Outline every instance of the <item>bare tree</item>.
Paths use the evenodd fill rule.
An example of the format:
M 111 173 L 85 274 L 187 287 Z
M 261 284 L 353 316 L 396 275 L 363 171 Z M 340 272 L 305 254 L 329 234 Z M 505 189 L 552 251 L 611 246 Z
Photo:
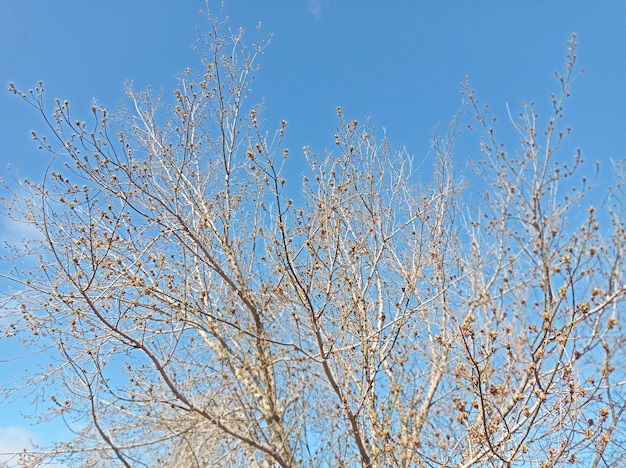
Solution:
M 36 346 L 53 344 L 61 363 L 26 384 L 49 387 L 52 410 L 78 432 L 76 440 L 22 456 L 25 465 L 51 459 L 94 466 L 419 466 L 614 466 L 625 461 L 624 333 L 619 319 L 624 305 L 624 166 L 616 164 L 616 182 L 599 205 L 591 202 L 588 182 L 579 176 L 580 153 L 569 159 L 558 152 L 569 131 L 562 128 L 562 113 L 575 69 L 574 37 L 569 44 L 567 67 L 545 130 L 530 105 L 513 122 L 522 142 L 512 151 L 500 144 L 488 116 L 469 86 L 465 90 L 470 115 L 477 117 L 481 153 L 472 157 L 475 171 L 463 180 L 452 152 L 463 117 L 433 143 L 432 174 L 404 150 L 395 150 L 371 125 L 345 120 L 340 107 L 334 149 L 319 156 L 306 147 L 302 196 L 283 141 L 285 121 L 274 136 L 261 129 L 261 107 L 248 104 L 249 87 L 265 43 L 244 46 L 242 31 L 224 35 L 216 18 L 209 18 L 210 33 L 201 40 L 202 72 L 185 71 L 169 108 L 149 92 L 127 91 L 131 110 L 115 115 L 94 104 L 90 120 L 75 119 L 68 103 L 58 99 L 51 118 L 46 111 L 42 84 L 27 93 L 9 88 L 40 112 L 52 136 L 32 135 L 52 155 L 43 184 L 26 181 L 6 205 L 6 213 L 35 227 L 42 237 L 23 246 L 21 254 L 38 259 L 38 268 L 17 264 L 7 276 L 22 287 L 14 293 L 22 308 L 9 331 Z

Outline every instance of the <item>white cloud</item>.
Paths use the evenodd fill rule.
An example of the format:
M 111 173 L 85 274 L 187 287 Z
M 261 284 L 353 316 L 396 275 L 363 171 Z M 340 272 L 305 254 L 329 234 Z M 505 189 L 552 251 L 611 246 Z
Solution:
M 2 216 L 0 219 L 0 232 L 2 233 L 2 237 L 11 243 L 18 243 L 23 240 L 40 239 L 43 237 L 40 230 L 25 220 L 20 220 L 12 219 L 7 216 Z
M 23 427 L 11 426 L 0 427 L 0 467 L 5 468 L 16 468 L 20 467 L 18 454 L 26 450 L 32 449 L 37 438 L 34 433 Z M 42 464 L 45 468 L 68 468 L 66 465 L 55 463 Z
M 32 434 L 27 430 L 23 428 L 12 426 L 0 427 L 0 464 L 4 467 L 17 467 L 19 466 L 16 454 L 26 449 L 29 449 L 33 447 L 32 438 Z
M 316 20 L 321 20 L 322 16 L 322 14 L 323 0 L 308 0 L 307 12 L 313 15 L 314 16 Z

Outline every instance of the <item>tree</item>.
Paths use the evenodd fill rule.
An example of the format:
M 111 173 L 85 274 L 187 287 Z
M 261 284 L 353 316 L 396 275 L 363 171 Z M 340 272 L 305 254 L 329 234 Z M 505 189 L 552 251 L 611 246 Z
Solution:
M 21 287 L 11 295 L 22 308 L 7 332 L 38 347 L 53 343 L 61 362 L 25 384 L 31 386 L 55 384 L 50 408 L 79 432 L 76 440 L 22 455 L 24 465 L 53 460 L 99 466 L 394 466 L 553 466 L 568 463 L 581 466 L 614 466 L 625 461 L 625 337 L 620 321 L 624 300 L 624 166 L 616 163 L 616 180 L 601 204 L 593 204 L 587 179 L 579 177 L 582 154 L 563 158 L 559 151 L 569 132 L 562 126 L 563 110 L 575 71 L 575 41 L 572 37 L 552 116 L 542 131 L 533 107 L 525 105 L 514 123 L 522 143 L 513 152 L 500 143 L 487 112 L 468 85 L 464 87 L 469 114 L 477 118 L 481 155 L 472 158 L 474 173 L 462 179 L 453 152 L 463 116 L 453 122 L 448 133 L 433 140 L 433 174 L 420 180 L 423 170 L 405 150 L 398 151 L 368 123 L 345 120 L 340 107 L 333 150 L 320 156 L 304 147 L 307 168 L 301 182 L 304 197 L 294 196 L 293 170 L 286 170 L 289 151 L 284 145 L 285 120 L 274 136 L 261 129 L 261 107 L 248 104 L 249 86 L 265 42 L 246 47 L 242 31 L 224 35 L 217 19 L 209 17 L 210 32 L 201 43 L 203 71 L 183 73 L 171 107 L 160 109 L 160 98 L 127 88 L 131 110 L 116 115 L 94 104 L 90 120 L 75 119 L 67 101 L 57 100 L 51 118 L 47 114 L 42 83 L 28 93 L 9 88 L 40 113 L 52 136 L 32 135 L 52 157 L 43 183 L 25 181 L 5 206 L 7 215 L 26 221 L 42 235 L 20 248 L 24 259 L 38 258 L 38 268 L 19 262 L 7 275 Z

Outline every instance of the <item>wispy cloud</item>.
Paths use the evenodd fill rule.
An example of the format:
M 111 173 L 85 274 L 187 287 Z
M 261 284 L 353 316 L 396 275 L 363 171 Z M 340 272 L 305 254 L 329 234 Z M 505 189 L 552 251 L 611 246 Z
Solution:
M 25 450 L 32 450 L 37 442 L 37 437 L 33 432 L 24 427 L 12 426 L 0 427 L 0 467 L 5 468 L 17 468 L 22 466 L 19 462 L 19 454 Z M 43 465 L 47 468 L 68 468 L 67 465 L 53 462 Z
M 8 427 L 0 427 L 0 465 L 4 467 L 18 467 L 19 465 L 16 454 L 26 449 L 29 449 L 33 447 L 32 436 L 27 430 L 19 427 L 10 426 Z
M 308 0 L 307 11 L 309 13 L 318 21 L 322 19 L 322 13 L 324 0 Z
M 38 239 L 42 238 L 41 231 L 28 222 L 9 218 L 8 216 L 3 216 L 0 220 L 0 231 L 5 239 L 12 241 L 18 241 L 24 239 Z

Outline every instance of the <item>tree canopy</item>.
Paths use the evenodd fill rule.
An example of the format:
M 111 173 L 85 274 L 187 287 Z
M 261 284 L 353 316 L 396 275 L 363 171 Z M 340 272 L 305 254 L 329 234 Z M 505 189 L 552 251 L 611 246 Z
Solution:
M 56 354 L 59 363 L 14 388 L 48 388 L 50 415 L 62 417 L 78 437 L 19 455 L 25 465 L 54 461 L 92 466 L 418 466 L 615 466 L 626 462 L 625 336 L 620 317 L 624 310 L 625 191 L 623 163 L 616 162 L 612 183 L 596 184 L 580 151 L 569 155 L 564 110 L 577 69 L 574 36 L 568 44 L 566 69 L 558 77 L 552 115 L 539 117 L 531 104 L 510 120 L 520 139 L 514 145 L 500 140 L 488 110 L 468 83 L 464 88 L 465 109 L 434 141 L 425 161 L 393 146 L 371 123 L 347 119 L 337 107 L 337 130 L 326 152 L 286 148 L 287 121 L 268 131 L 262 106 L 251 102 L 250 85 L 266 43 L 245 44 L 243 31 L 224 32 L 217 18 L 209 17 L 209 31 L 199 46 L 201 69 L 182 73 L 170 106 L 149 91 L 126 90 L 128 108 L 115 112 L 94 104 L 87 119 L 76 118 L 67 101 L 57 100 L 49 114 L 42 84 L 24 93 L 11 83 L 10 90 L 35 109 L 48 126 L 48 135 L 33 133 L 33 139 L 51 156 L 42 182 L 25 180 L 4 201 L 4 213 L 35 228 L 40 236 L 16 247 L 8 277 L 17 285 L 8 295 L 20 308 L 4 335 Z M 468 166 L 453 151 L 460 131 L 476 135 L 477 149 Z

